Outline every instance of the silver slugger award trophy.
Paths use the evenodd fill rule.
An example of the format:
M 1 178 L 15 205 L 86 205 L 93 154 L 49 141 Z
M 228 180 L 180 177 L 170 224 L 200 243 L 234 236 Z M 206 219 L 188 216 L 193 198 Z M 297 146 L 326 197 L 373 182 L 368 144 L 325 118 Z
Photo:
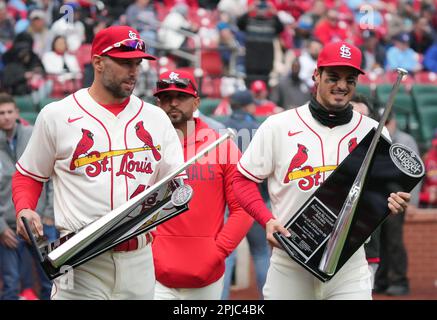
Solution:
M 190 185 L 185 185 L 182 178 L 178 178 L 187 168 L 226 140 L 235 136 L 234 130 L 227 129 L 226 133 L 222 135 L 216 140 L 164 178 L 131 199 L 124 204 L 79 230 L 68 234 L 50 243 L 38 241 L 32 233 L 27 220 L 22 218 L 23 222 L 32 244 L 34 251 L 44 270 L 50 279 L 60 276 L 64 267 L 74 268 L 127 240 L 149 231 L 158 225 L 188 210 L 188 204 L 193 195 L 193 190 Z
M 377 129 L 371 130 L 366 136 L 304 204 L 285 225 L 292 236 L 286 237 L 279 233 L 273 235 L 284 248 L 291 258 L 301 265 L 319 279 L 325 282 L 332 278 L 384 220 L 389 214 L 387 199 L 392 192 L 404 191 L 409 192 L 418 184 L 425 174 L 424 164 L 418 155 L 405 146 L 398 144 L 391 145 L 389 141 L 381 135 L 382 131 L 391 109 L 402 78 L 407 72 L 402 69 L 398 69 L 398 78 L 393 87 Z

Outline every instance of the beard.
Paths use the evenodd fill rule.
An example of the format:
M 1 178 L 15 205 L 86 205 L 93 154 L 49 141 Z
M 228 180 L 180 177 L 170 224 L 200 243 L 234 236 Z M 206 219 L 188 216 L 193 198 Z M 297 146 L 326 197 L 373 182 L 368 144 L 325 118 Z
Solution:
M 181 111 L 176 109 L 171 109 L 171 110 L 167 112 L 167 114 L 173 125 L 176 126 L 180 125 L 189 121 L 190 119 L 190 117 L 189 117 Z
M 128 97 L 132 94 L 135 87 L 136 81 L 135 79 L 125 79 L 117 81 L 113 75 L 107 74 L 104 73 L 102 77 L 102 83 L 105 88 L 116 98 L 119 99 L 124 99 Z M 128 81 L 133 82 L 133 84 L 131 88 L 123 88 L 124 84 L 125 85 L 124 81 Z

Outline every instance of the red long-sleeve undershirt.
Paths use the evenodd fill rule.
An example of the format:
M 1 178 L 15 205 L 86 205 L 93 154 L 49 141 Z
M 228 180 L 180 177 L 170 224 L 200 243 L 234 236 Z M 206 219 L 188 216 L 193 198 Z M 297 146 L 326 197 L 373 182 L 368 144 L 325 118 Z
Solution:
M 13 201 L 15 205 L 16 215 L 23 209 L 30 209 L 35 210 L 40 195 L 43 187 L 43 183 L 32 178 L 28 176 L 23 175 L 18 171 L 16 171 L 13 177 L 12 182 L 12 195 Z
M 233 181 L 233 190 L 236 197 L 241 207 L 247 212 L 259 223 L 265 228 L 266 223 L 271 219 L 274 218 L 272 214 L 265 204 L 262 198 L 258 188 L 257 184 L 251 180 L 245 177 L 244 175 L 237 171 L 234 176 Z
M 23 209 L 28 209 L 35 210 L 43 187 L 43 183 L 32 178 L 21 174 L 17 170 L 13 177 L 12 184 L 12 195 L 13 201 L 15 205 L 16 215 Z M 101 105 L 116 116 L 126 107 L 130 100 L 130 96 L 121 103 L 117 104 L 113 104 Z

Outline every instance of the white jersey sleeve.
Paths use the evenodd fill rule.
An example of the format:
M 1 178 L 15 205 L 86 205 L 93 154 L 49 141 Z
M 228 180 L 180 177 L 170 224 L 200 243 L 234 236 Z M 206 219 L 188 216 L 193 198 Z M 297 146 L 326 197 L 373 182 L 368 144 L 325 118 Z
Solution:
M 260 183 L 274 172 L 275 168 L 274 167 L 274 132 L 271 127 L 269 119 L 267 119 L 259 128 L 255 134 L 246 151 L 245 151 L 238 164 L 238 170 L 249 179 L 254 181 Z
M 22 174 L 30 177 L 38 181 L 47 182 L 52 174 L 56 157 L 56 141 L 53 140 L 57 137 L 51 133 L 52 129 L 47 121 L 45 109 L 43 109 L 38 116 L 34 127 L 32 135 L 23 154 L 16 165 L 17 170 Z

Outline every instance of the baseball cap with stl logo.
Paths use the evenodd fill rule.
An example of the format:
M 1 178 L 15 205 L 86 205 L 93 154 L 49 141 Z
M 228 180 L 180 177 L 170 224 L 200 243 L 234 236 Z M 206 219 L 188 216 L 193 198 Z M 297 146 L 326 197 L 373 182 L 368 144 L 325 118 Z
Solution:
M 334 66 L 346 66 L 351 67 L 357 70 L 362 74 L 366 74 L 361 68 L 362 58 L 362 54 L 359 48 L 347 42 L 342 41 L 340 42 L 335 42 L 327 44 L 319 54 L 317 64 L 317 68 L 321 67 Z
M 107 56 L 115 58 L 125 58 L 130 59 L 137 58 L 141 58 L 149 60 L 157 60 L 154 56 L 148 54 L 145 42 L 140 37 L 138 31 L 128 26 L 111 26 L 100 31 L 96 34 L 92 44 L 92 48 L 91 52 L 92 56 L 97 55 Z
M 163 73 L 159 76 L 159 80 L 157 81 L 154 96 L 157 96 L 159 93 L 169 91 L 176 91 L 186 93 L 198 98 L 197 84 L 195 79 L 192 73 L 187 71 L 181 70 L 170 70 Z

